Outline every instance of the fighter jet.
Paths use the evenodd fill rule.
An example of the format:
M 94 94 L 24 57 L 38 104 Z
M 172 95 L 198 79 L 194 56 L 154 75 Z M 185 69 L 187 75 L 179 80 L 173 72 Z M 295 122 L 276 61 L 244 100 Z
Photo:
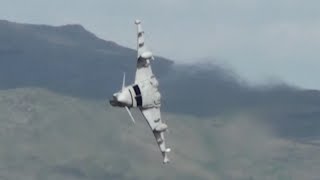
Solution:
M 163 163 L 165 164 L 169 162 L 168 153 L 172 150 L 166 147 L 164 133 L 168 127 L 163 121 L 162 122 L 160 109 L 161 105 L 161 95 L 158 89 L 159 84 L 157 79 L 153 73 L 151 67 L 151 62 L 154 58 L 152 52 L 146 47 L 144 37 L 144 32 L 142 28 L 140 20 L 136 20 L 135 23 L 137 27 L 137 64 L 135 78 L 133 85 L 125 86 L 125 73 L 123 77 L 122 89 L 118 92 L 114 93 L 111 101 L 110 99 L 110 105 L 117 107 L 121 107 L 125 108 L 134 124 L 135 120 L 130 110 L 132 108 L 139 108 L 150 127 L 155 137 L 155 138 L 163 157 Z

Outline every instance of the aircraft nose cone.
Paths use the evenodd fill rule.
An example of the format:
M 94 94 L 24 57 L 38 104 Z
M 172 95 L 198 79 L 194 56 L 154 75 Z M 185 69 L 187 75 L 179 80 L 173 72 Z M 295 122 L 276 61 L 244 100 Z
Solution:
M 117 95 L 115 92 L 115 95 L 114 93 L 112 97 L 109 101 L 109 102 L 112 106 L 116 106 L 117 104 Z

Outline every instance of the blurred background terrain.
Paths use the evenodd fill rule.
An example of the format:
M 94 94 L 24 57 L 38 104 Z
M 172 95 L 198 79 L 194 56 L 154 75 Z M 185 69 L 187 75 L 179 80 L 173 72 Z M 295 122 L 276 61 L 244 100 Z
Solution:
M 0 163 L 0 179 L 165 179 L 295 179 L 317 179 L 320 175 L 320 138 L 320 91 L 304 89 L 282 82 L 260 85 L 252 85 L 228 67 L 212 63 L 177 64 L 163 57 L 157 57 L 153 64 L 154 72 L 159 79 L 163 100 L 163 117 L 169 126 L 168 141 L 173 150 L 172 163 L 167 166 L 161 165 L 161 158 L 151 132 L 139 113 L 133 112 L 139 119 L 137 125 L 133 126 L 127 114 L 121 109 L 110 107 L 107 100 L 121 85 L 123 71 L 127 73 L 127 84 L 133 80 L 136 54 L 135 50 L 123 47 L 114 42 L 102 40 L 80 25 L 53 26 L 22 24 L 1 20 L 0 25 Z

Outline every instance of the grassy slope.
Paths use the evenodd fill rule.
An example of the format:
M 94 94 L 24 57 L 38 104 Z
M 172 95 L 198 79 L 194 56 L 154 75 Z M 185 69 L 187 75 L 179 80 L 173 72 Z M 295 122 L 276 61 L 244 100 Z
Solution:
M 166 114 L 162 115 L 168 122 L 170 129 L 168 136 L 168 143 L 173 147 L 172 163 L 167 166 L 161 165 L 161 157 L 151 133 L 146 124 L 137 111 L 134 113 L 139 119 L 135 126 L 131 124 L 129 119 L 123 110 L 110 107 L 103 102 L 83 100 L 61 95 L 42 89 L 31 88 L 0 91 L 0 179 L 7 179 L 96 179 L 208 179 L 310 179 L 319 177 L 320 149 L 316 143 L 310 144 L 304 144 L 273 136 L 271 131 L 262 124 L 258 124 L 257 118 L 243 114 L 233 114 L 212 118 L 200 119 L 189 116 Z

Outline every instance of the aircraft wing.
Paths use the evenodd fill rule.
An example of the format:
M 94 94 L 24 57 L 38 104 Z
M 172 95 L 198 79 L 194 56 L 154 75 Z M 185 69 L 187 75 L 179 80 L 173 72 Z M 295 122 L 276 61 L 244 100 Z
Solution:
M 137 26 L 137 67 L 135 79 L 135 83 L 138 82 L 143 81 L 146 79 L 150 79 L 153 75 L 152 69 L 151 68 L 150 61 L 154 59 L 151 51 L 148 50 L 145 44 L 144 36 L 144 32 L 141 25 L 141 21 L 140 20 L 136 20 L 135 23 Z
M 163 160 L 164 163 L 168 163 L 169 161 L 169 157 L 168 159 L 167 153 L 170 152 L 170 149 L 166 147 L 164 135 L 165 130 L 167 129 L 167 125 L 163 123 L 161 119 L 161 115 L 160 108 L 158 107 L 152 107 L 154 108 L 141 109 L 143 108 L 140 109 L 142 113 L 149 125 L 155 137 L 157 143 L 164 159 Z

